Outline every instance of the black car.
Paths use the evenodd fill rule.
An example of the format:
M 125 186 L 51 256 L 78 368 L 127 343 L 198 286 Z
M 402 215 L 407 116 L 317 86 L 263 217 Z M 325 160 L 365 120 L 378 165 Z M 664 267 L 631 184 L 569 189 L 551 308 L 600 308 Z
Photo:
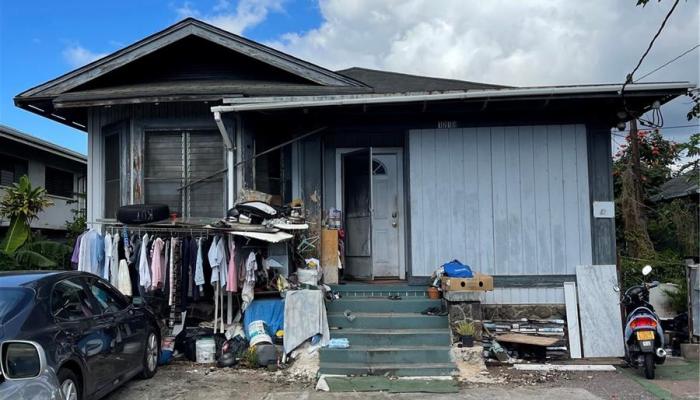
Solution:
M 38 271 L 34 272 L 0 272 L 0 343 L 11 341 L 24 341 L 39 344 L 38 348 L 43 348 L 47 367 L 55 371 L 63 397 L 67 400 L 98 399 L 135 376 L 150 378 L 156 373 L 160 344 L 160 329 L 156 318 L 146 307 L 133 303 L 109 283 L 93 274 L 73 271 Z M 3 354 L 3 365 L 14 362 L 20 364 L 22 360 L 6 360 L 7 356 Z M 0 387 L 3 380 L 0 376 Z

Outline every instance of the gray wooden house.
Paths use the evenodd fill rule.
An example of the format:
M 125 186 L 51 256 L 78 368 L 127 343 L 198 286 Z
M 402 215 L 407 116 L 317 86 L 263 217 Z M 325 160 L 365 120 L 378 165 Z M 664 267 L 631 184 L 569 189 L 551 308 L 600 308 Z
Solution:
M 88 133 L 88 220 L 114 217 L 118 205 L 148 202 L 166 203 L 184 217 L 222 217 L 240 188 L 252 188 L 280 196 L 285 201 L 303 198 L 312 232 L 320 231 L 324 209 L 341 208 L 347 233 L 345 274 L 364 279 L 392 278 L 423 282 L 440 264 L 456 258 L 495 278 L 496 290 L 488 293 L 484 302 L 500 304 L 564 304 L 562 281 L 574 280 L 576 264 L 615 264 L 615 225 L 609 207 L 612 197 L 610 128 L 626 118 L 618 84 L 541 87 L 512 87 L 355 68 L 334 72 L 193 19 L 186 19 L 108 56 L 16 95 L 17 106 Z M 628 84 L 624 97 L 627 109 L 641 112 L 687 92 L 689 82 Z

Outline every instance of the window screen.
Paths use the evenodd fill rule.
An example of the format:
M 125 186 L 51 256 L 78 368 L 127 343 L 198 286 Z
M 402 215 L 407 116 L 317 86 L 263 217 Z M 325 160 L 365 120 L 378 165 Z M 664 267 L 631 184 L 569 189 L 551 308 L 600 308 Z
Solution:
M 104 144 L 105 152 L 105 156 L 104 160 L 105 164 L 105 218 L 115 218 L 117 209 L 121 205 L 120 196 L 121 177 L 120 164 L 120 155 L 121 149 L 119 132 L 105 136 Z
M 9 186 L 13 183 L 19 182 L 20 177 L 27 174 L 28 166 L 28 161 L 3 154 L 0 154 L 0 185 L 5 186 Z
M 48 194 L 63 197 L 72 198 L 74 193 L 74 176 L 72 172 L 62 170 L 50 167 L 45 167 L 45 188 Z
M 146 136 L 146 143 L 144 165 L 144 184 L 146 202 L 167 204 L 173 212 L 186 217 L 221 217 L 224 211 L 225 165 L 223 141 L 218 131 L 147 131 Z

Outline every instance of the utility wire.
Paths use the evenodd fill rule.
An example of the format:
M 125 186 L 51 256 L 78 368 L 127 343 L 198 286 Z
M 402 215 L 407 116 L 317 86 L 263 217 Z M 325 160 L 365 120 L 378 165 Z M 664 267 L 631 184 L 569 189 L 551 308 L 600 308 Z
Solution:
M 634 81 L 636 83 L 663 68 L 679 59 L 688 54 L 694 50 L 700 47 L 700 44 L 698 44 L 693 47 L 687 50 L 678 56 L 672 59 L 651 71 L 645 74 L 639 78 Z
M 659 36 L 666 24 L 668 20 L 678 4 L 680 0 L 675 0 L 673 5 L 663 20 L 658 30 L 650 42 L 647 48 L 639 60 L 637 64 L 630 74 L 628 74 L 621 88 L 620 93 L 624 103 L 626 104 L 624 97 L 624 92 L 625 88 L 628 84 L 633 82 L 633 75 L 638 69 L 641 65 L 643 61 L 650 51 L 655 41 Z

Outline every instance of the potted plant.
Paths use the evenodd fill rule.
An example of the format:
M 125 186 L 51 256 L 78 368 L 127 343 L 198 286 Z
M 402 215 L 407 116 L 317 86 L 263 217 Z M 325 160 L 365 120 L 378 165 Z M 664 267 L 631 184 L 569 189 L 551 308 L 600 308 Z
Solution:
M 460 336 L 461 343 L 465 347 L 473 347 L 474 343 L 475 326 L 472 322 L 462 321 L 456 324 L 456 331 Z

